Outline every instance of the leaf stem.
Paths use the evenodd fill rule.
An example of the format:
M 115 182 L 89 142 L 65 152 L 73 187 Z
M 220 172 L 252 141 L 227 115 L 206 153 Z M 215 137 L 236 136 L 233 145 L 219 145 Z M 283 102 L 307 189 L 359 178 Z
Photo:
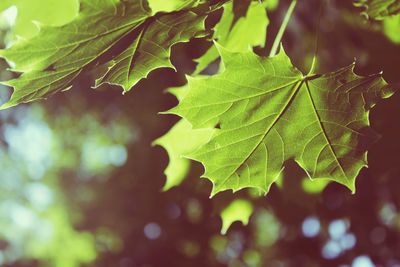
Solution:
M 315 48 L 312 63 L 309 71 L 307 75 L 308 76 L 314 74 L 316 68 L 317 62 L 317 58 L 319 47 L 320 26 L 320 24 L 321 19 L 322 13 L 323 0 L 320 4 L 319 9 L 318 19 L 317 24 L 316 31 Z
M 286 13 L 280 28 L 276 36 L 272 47 L 269 56 L 272 57 L 276 55 L 278 47 L 280 43 L 286 28 L 294 9 L 297 3 L 297 0 L 292 0 L 292 1 Z

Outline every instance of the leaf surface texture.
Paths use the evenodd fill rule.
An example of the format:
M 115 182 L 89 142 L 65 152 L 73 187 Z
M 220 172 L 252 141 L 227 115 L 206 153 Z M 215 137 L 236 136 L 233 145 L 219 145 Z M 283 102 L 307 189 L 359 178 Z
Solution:
M 172 67 L 169 58 L 171 46 L 178 42 L 187 41 L 204 29 L 204 15 L 198 15 L 188 10 L 181 11 L 174 13 L 152 15 L 151 11 L 147 6 L 147 2 L 143 0 L 120 1 L 116 0 L 81 0 L 79 13 L 73 21 L 60 27 L 41 26 L 39 34 L 31 39 L 19 41 L 11 47 L 0 51 L 0 56 L 5 58 L 12 63 L 14 71 L 23 73 L 20 77 L 4 83 L 15 88 L 11 100 L 1 108 L 13 106 L 17 104 L 47 97 L 53 94 L 70 88 L 78 75 L 87 67 L 103 66 L 103 71 L 96 84 L 108 83 L 120 85 L 127 91 L 152 70 L 161 67 Z
M 327 178 L 343 184 L 353 191 L 355 190 L 355 178 L 362 167 L 367 166 L 366 151 L 369 144 L 375 140 L 376 136 L 369 126 L 368 112 L 379 99 L 389 97 L 393 92 L 379 74 L 361 78 L 353 73 L 353 65 L 322 75 L 305 76 L 293 66 L 283 50 L 276 56 L 271 58 L 257 56 L 252 52 L 238 53 L 230 52 L 219 45 L 219 49 L 225 68 L 225 72 L 206 78 L 189 78 L 189 91 L 176 108 L 169 112 L 185 117 L 192 125 L 195 130 L 211 124 L 217 126 L 210 140 L 189 157 L 204 164 L 205 170 L 204 176 L 210 179 L 213 183 L 212 195 L 224 190 L 230 189 L 234 191 L 247 187 L 255 187 L 267 192 L 282 171 L 285 161 L 293 159 L 304 169 L 311 178 Z

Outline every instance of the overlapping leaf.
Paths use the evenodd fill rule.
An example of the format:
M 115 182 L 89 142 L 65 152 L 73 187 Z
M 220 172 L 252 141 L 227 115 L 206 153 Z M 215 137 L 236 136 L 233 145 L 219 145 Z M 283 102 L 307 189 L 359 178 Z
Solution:
M 8 49 L 0 51 L 0 55 L 13 63 L 14 71 L 24 72 L 19 78 L 5 83 L 15 88 L 10 101 L 3 106 L 4 109 L 22 102 L 27 102 L 37 99 L 44 98 L 60 91 L 68 89 L 76 78 L 87 65 L 93 66 L 102 62 L 108 67 L 108 72 L 98 80 L 97 85 L 105 82 L 124 86 L 125 91 L 129 90 L 136 82 L 147 75 L 152 69 L 160 67 L 172 67 L 169 58 L 170 47 L 177 42 L 186 41 L 203 30 L 204 15 L 199 15 L 187 10 L 174 13 L 152 15 L 145 0 L 134 0 L 130 1 L 116 0 L 101 1 L 97 0 L 80 0 L 80 13 L 72 22 L 60 27 L 42 26 L 38 35 L 31 39 L 19 42 Z M 115 49 L 117 45 L 127 46 L 120 49 Z M 113 61 L 107 60 L 114 57 Z
M 246 1 L 239 1 L 229 2 L 223 5 L 224 12 L 220 21 L 214 29 L 215 30 L 214 37 L 226 46 L 236 52 L 247 51 L 250 46 L 262 45 L 265 43 L 266 31 L 269 21 L 266 15 L 266 6 L 270 1 L 264 1 L 263 3 Z M 212 132 L 212 128 L 198 129 L 193 129 L 189 122 L 185 120 L 180 120 L 177 124 L 172 127 L 169 132 L 155 141 L 154 143 L 163 147 L 168 153 L 170 160 L 169 164 L 165 171 L 166 179 L 164 191 L 182 182 L 189 170 L 190 162 L 185 156 L 193 152 L 208 141 Z M 202 57 L 197 60 L 198 64 L 196 72 L 201 72 L 210 63 L 219 57 L 216 47 L 212 46 Z M 187 92 L 188 88 L 186 84 L 185 86 L 178 88 L 170 88 L 170 92 L 174 94 L 180 101 Z M 247 30 L 251 27 L 251 31 Z
M 209 127 L 198 129 L 192 129 L 192 125 L 184 119 L 181 119 L 164 135 L 154 141 L 152 144 L 162 146 L 167 151 L 169 159 L 168 165 L 164 172 L 166 176 L 166 181 L 163 190 L 165 191 L 182 183 L 182 182 L 186 177 L 190 169 L 190 159 L 186 158 L 185 156 L 194 152 L 200 147 L 208 142 L 213 132 L 213 128 Z M 187 83 L 185 86 L 169 88 L 168 91 L 176 96 L 179 101 L 185 96 L 189 88 L 188 88 Z
M 197 33 L 201 33 L 204 28 L 203 23 L 206 16 L 200 16 L 192 12 L 181 12 L 162 16 L 156 19 L 147 25 L 140 29 L 138 34 L 130 46 L 112 60 L 111 65 L 105 75 L 96 81 L 96 86 L 105 83 L 120 85 L 124 87 L 126 91 L 135 85 L 141 78 L 146 77 L 151 70 L 161 67 L 173 67 L 169 59 L 171 46 L 179 42 L 186 42 Z
M 184 119 L 181 119 L 164 135 L 153 142 L 152 144 L 162 146 L 167 151 L 169 158 L 169 163 L 164 172 L 166 176 L 166 182 L 162 190 L 168 190 L 173 187 L 180 184 L 185 179 L 190 167 L 190 160 L 182 156 L 195 152 L 200 146 L 201 146 L 207 143 L 214 129 L 210 128 L 197 129 L 193 130 L 191 124 Z M 169 92 L 173 94 L 180 100 L 186 95 L 188 88 L 187 83 L 185 86 L 169 88 Z
M 388 16 L 394 15 L 400 13 L 400 0 L 358 0 L 356 1 L 355 1 L 354 5 L 364 7 L 365 9 L 366 10 L 362 13 L 374 19 L 379 20 L 383 19 Z
M 172 127 L 168 132 L 168 133 L 154 141 L 154 144 L 162 146 L 168 153 L 169 159 L 169 163 L 164 172 L 166 176 L 166 181 L 163 190 L 167 190 L 174 186 L 179 185 L 185 178 L 189 170 L 190 164 L 190 160 L 182 156 L 192 153 L 197 150 L 203 144 L 207 143 L 213 131 L 212 128 L 197 129 L 193 131 L 191 124 L 182 118 L 181 120 Z
M 177 107 L 173 108 L 170 112 L 185 117 L 196 129 L 210 124 L 217 125 L 210 141 L 190 156 L 194 160 L 202 162 L 205 167 L 204 177 L 208 178 L 214 183 L 212 195 L 227 189 L 238 190 L 245 187 L 255 187 L 267 192 L 282 170 L 285 160 L 293 159 L 304 169 L 311 178 L 327 178 L 345 185 L 353 191 L 355 190 L 354 181 L 360 169 L 367 164 L 366 155 L 367 146 L 375 140 L 376 136 L 369 127 L 368 112 L 375 102 L 392 94 L 394 90 L 388 86 L 379 74 L 366 77 L 361 77 L 354 74 L 352 65 L 324 75 L 305 76 L 293 66 L 283 50 L 273 58 L 259 57 L 250 51 L 245 53 L 232 53 L 220 47 L 219 50 L 226 69 L 223 73 L 207 78 L 189 78 L 190 90 Z
M 223 46 L 232 51 L 237 52 L 246 51 L 249 46 L 262 46 L 265 44 L 266 36 L 266 29 L 269 23 L 269 22 L 266 12 L 266 6 L 270 1 L 264 1 L 263 3 L 246 0 L 235 0 L 224 5 L 224 10 L 221 19 L 215 27 L 213 38 L 217 40 Z M 205 69 L 208 65 L 219 57 L 218 50 L 212 45 L 210 48 L 203 56 L 196 60 L 199 63 L 196 69 L 196 73 L 199 73 Z

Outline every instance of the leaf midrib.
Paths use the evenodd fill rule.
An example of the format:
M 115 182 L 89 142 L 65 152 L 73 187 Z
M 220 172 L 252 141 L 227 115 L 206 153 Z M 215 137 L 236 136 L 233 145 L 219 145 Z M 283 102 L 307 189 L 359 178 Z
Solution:
M 298 92 L 306 78 L 302 78 L 292 83 L 293 84 L 297 82 L 291 94 L 287 99 L 287 100 L 283 106 L 283 107 L 277 115 L 274 120 L 271 124 L 261 136 L 260 140 L 257 143 L 247 156 L 244 159 L 222 182 L 223 185 L 251 156 L 258 147 L 263 141 L 264 139 L 282 116 L 290 105 L 296 94 Z

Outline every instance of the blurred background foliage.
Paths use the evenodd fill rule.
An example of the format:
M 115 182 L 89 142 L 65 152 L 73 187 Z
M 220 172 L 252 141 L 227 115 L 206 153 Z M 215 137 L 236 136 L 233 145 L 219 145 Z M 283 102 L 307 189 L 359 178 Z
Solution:
M 359 267 L 382 266 L 392 267 L 400 266 L 400 128 L 397 118 L 400 113 L 400 94 L 377 104 L 370 114 L 371 125 L 382 137 L 368 153 L 369 168 L 361 171 L 356 183 L 357 193 L 353 195 L 341 185 L 325 181 L 311 182 L 293 162 L 287 162 L 284 173 L 266 197 L 255 190 L 242 190 L 234 194 L 227 190 L 210 199 L 211 182 L 199 178 L 203 167 L 192 162 L 188 176 L 180 185 L 163 192 L 165 181 L 164 170 L 168 163 L 167 153 L 160 146 L 150 147 L 153 141 L 164 134 L 179 118 L 156 114 L 177 104 L 176 99 L 164 90 L 186 84 L 184 74 L 191 74 L 196 68 L 195 59 L 202 55 L 212 43 L 205 40 L 193 40 L 187 44 L 175 45 L 171 58 L 179 72 L 164 68 L 154 71 L 129 94 L 122 96 L 120 88 L 104 86 L 95 90 L 91 89 L 92 81 L 89 76 L 82 76 L 71 90 L 47 100 L 0 111 L 0 266 L 48 266 L 63 267 L 86 266 L 271 266 L 276 267 L 303 266 L 343 266 Z M 318 72 L 328 72 L 349 64 L 356 58 L 356 73 L 362 75 L 381 71 L 388 82 L 399 84 L 400 42 L 400 14 L 379 21 L 369 20 L 360 15 L 362 11 L 347 0 L 332 0 L 323 6 Z M 18 38 L 30 38 L 38 32 L 35 23 L 59 25 L 73 19 L 77 11 L 77 0 L 60 1 L 48 0 L 25 1 L 3 0 L 0 4 L 0 39 L 2 48 L 8 46 Z M 319 0 L 299 1 L 283 39 L 285 50 L 297 67 L 304 71 L 309 68 L 312 59 Z M 267 1 L 269 23 L 266 47 L 256 47 L 255 51 L 261 55 L 267 55 L 290 1 Z M 0 80 L 10 79 L 14 74 L 7 71 L 7 62 L 0 60 Z M 10 89 L 0 85 L 0 97 L 2 104 L 10 97 Z M 206 21 L 209 27 L 217 22 L 222 13 L 220 9 Z M 208 67 L 211 74 L 218 66 L 218 59 Z M 20 5 L 23 1 L 32 6 Z

